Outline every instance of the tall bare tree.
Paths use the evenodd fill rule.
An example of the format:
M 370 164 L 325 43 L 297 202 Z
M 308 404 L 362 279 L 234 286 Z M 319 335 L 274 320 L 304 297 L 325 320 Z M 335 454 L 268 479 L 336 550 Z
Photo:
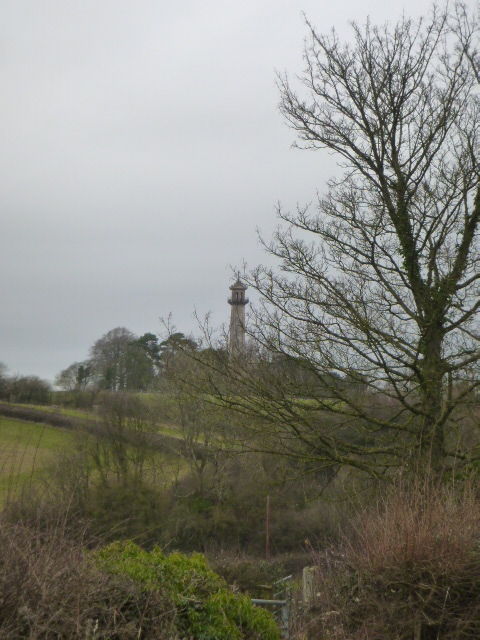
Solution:
M 480 212 L 480 114 L 478 76 L 478 21 L 462 4 L 448 10 L 433 9 L 430 17 L 416 22 L 404 17 L 395 26 L 353 25 L 353 40 L 343 44 L 335 32 L 321 36 L 310 22 L 299 89 L 285 74 L 278 77 L 282 114 L 298 135 L 297 147 L 334 152 L 340 159 L 344 175 L 329 182 L 327 194 L 319 197 L 316 207 L 306 206 L 293 213 L 277 210 L 282 223 L 271 242 L 264 243 L 268 252 L 280 261 L 280 269 L 261 267 L 252 272 L 248 284 L 261 294 L 262 303 L 250 320 L 250 332 L 271 363 L 262 367 L 231 361 L 221 366 L 240 391 L 233 396 L 224 386 L 223 401 L 247 415 L 249 427 L 275 436 L 283 452 L 293 456 L 305 451 L 317 463 L 354 465 L 377 473 L 413 460 L 438 470 L 470 457 L 475 439 L 460 438 L 461 410 L 473 399 L 479 383 L 479 269 L 478 236 Z

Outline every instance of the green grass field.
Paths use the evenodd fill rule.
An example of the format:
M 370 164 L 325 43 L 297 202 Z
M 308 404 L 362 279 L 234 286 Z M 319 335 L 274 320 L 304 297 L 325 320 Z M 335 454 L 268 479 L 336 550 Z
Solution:
M 51 414 L 57 414 L 67 416 L 67 417 L 84 418 L 92 420 L 96 419 L 98 417 L 95 413 L 77 409 L 72 409 L 60 407 L 49 405 L 39 405 L 15 403 L 8 403 L 12 406 L 19 407 L 27 409 L 32 409 L 43 412 Z
M 73 431 L 54 426 L 25 421 L 18 419 L 0 416 L 0 506 L 10 497 L 14 496 L 27 482 L 40 480 L 42 473 L 54 467 L 56 460 L 62 455 L 62 451 L 71 450 L 75 447 L 77 434 Z M 188 466 L 182 457 L 158 451 L 155 466 L 161 473 L 166 488 L 176 479 L 188 472 Z M 176 429 L 170 425 L 162 425 L 158 432 L 178 438 L 182 437 Z
M 70 431 L 59 428 L 0 416 L 0 501 L 4 500 L 6 495 L 16 491 L 29 479 L 52 464 L 61 450 L 73 444 L 74 434 Z

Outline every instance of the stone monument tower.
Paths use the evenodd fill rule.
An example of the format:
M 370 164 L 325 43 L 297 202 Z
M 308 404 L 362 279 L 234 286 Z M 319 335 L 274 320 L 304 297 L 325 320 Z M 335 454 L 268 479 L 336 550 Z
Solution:
M 245 292 L 248 287 L 237 277 L 236 282 L 229 287 L 232 292 L 228 302 L 231 306 L 231 312 L 229 336 L 229 352 L 231 356 L 242 355 L 245 351 L 245 307 L 249 300 L 245 296 Z

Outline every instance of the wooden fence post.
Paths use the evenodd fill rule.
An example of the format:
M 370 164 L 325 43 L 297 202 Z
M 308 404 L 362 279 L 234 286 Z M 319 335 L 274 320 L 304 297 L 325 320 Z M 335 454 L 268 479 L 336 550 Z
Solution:
M 318 579 L 318 568 L 314 566 L 312 567 L 304 567 L 302 574 L 302 597 L 303 603 L 306 608 L 310 608 L 316 604 Z

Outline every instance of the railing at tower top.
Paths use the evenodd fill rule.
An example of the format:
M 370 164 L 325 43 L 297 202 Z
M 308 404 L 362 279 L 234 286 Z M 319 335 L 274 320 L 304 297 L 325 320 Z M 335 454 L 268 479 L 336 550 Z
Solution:
M 245 305 L 250 302 L 248 298 L 241 300 L 231 298 L 227 298 L 227 300 L 228 304 L 235 305 Z

